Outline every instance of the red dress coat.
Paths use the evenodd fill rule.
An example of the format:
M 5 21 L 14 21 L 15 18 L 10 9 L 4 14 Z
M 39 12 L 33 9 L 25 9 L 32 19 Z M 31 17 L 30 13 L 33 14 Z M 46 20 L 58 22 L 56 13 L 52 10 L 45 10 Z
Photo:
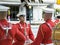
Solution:
M 32 33 L 30 24 L 28 24 L 24 22 L 25 23 L 19 22 L 21 23 L 17 23 L 16 25 L 20 32 L 22 32 L 25 36 L 24 32 L 25 34 L 25 29 L 23 28 L 26 28 L 26 32 L 29 38 L 33 41 L 34 41 L 34 38 L 33 33 Z M 24 45 L 24 41 L 22 40 L 18 41 L 20 40 L 15 40 L 15 41 L 14 45 Z
M 41 45 L 41 43 L 44 44 L 51 44 L 52 42 L 51 35 L 52 37 L 52 31 L 48 25 L 45 23 L 48 23 L 52 26 L 50 27 L 54 27 L 56 25 L 50 20 L 48 20 L 40 26 L 39 27 L 37 36 L 34 42 L 30 44 L 33 45 Z M 42 32 L 41 30 L 42 28 Z M 44 36 L 44 37 L 43 38 L 43 36 Z
M 12 45 L 12 42 L 15 36 L 16 36 L 17 41 L 18 40 L 22 39 L 21 40 L 25 41 L 26 38 L 25 37 L 16 27 L 15 25 L 12 25 L 11 30 L 10 28 L 6 37 L 6 30 L 5 30 L 2 28 L 4 24 L 4 26 L 9 26 L 9 24 L 5 19 L 1 19 L 3 20 L 0 20 L 0 45 Z

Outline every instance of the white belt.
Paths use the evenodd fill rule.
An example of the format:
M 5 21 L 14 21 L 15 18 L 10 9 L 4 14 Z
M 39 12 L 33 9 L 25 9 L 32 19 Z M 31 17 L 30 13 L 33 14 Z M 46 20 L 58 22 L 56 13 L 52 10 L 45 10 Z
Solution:
M 49 43 L 51 44 L 45 44 L 47 45 L 54 45 L 54 43 Z M 44 45 L 44 44 L 40 44 L 43 45 Z

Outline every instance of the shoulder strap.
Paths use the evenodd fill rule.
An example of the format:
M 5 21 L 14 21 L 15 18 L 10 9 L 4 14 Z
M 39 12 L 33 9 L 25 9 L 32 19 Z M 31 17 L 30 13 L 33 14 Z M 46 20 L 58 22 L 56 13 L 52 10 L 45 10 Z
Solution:
M 48 23 L 46 23 L 47 26 L 52 30 L 53 30 L 50 24 Z

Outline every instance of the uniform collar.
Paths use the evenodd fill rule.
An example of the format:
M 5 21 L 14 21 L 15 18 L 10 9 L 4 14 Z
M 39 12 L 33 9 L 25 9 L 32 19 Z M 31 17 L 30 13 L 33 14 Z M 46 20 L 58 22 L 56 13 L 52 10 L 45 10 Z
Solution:
M 52 20 L 50 19 L 45 22 L 50 22 Z
M 24 22 L 20 22 L 20 24 L 24 25 L 26 23 Z
M 53 27 L 55 26 L 55 23 L 51 21 L 53 20 L 50 19 L 45 22 L 48 23 Z

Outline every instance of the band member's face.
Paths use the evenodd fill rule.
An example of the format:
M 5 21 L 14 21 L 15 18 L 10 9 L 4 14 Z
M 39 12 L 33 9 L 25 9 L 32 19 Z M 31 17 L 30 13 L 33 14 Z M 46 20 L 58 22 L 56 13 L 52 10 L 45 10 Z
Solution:
M 47 14 L 44 14 L 44 19 L 46 22 L 47 18 Z
M 23 22 L 25 21 L 25 17 L 19 17 L 19 20 Z
M 49 19 L 51 19 L 52 14 L 50 13 L 45 13 L 44 15 L 44 19 L 45 21 Z

